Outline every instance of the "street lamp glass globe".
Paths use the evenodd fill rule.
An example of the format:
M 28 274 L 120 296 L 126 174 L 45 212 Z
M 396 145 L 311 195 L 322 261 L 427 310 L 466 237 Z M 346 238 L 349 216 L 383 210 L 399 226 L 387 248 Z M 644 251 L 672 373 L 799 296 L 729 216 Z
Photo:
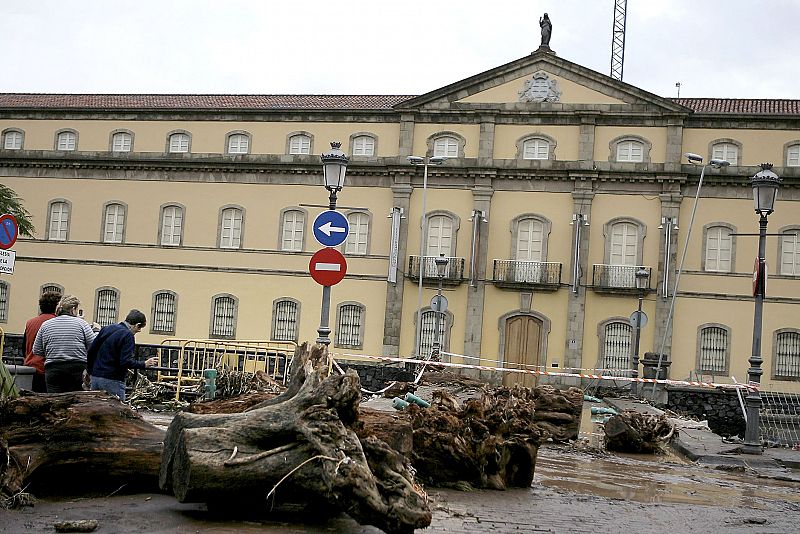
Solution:
M 342 189 L 344 185 L 347 166 L 349 159 L 340 148 L 342 143 L 336 142 L 331 142 L 331 150 L 327 152 L 322 153 L 320 157 L 323 164 L 324 181 L 326 189 L 333 191 L 338 191 Z
M 762 170 L 752 177 L 751 183 L 753 188 L 754 208 L 756 212 L 763 216 L 768 215 L 773 212 L 779 186 L 782 181 L 771 169 L 772 164 L 761 164 Z
M 648 270 L 642 267 L 638 269 L 635 273 L 636 286 L 638 290 L 643 290 L 648 289 L 649 283 L 648 284 L 650 274 L 649 274 Z
M 435 258 L 435 262 L 437 271 L 439 277 L 444 277 L 446 273 L 447 266 L 450 260 L 441 253 L 439 257 Z

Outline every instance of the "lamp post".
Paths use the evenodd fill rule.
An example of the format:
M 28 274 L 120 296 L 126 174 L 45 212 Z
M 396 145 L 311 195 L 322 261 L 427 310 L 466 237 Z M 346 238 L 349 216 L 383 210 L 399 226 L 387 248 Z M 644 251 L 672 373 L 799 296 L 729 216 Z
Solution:
M 421 223 L 419 266 L 419 278 L 418 295 L 417 332 L 415 346 L 416 358 L 421 359 L 420 349 L 421 341 L 422 291 L 425 266 L 425 255 L 424 257 L 427 229 L 427 221 L 426 202 L 428 175 L 428 165 L 440 165 L 448 158 L 440 156 L 425 158 L 411 155 L 407 158 L 410 164 L 417 166 L 423 166 L 422 216 Z
M 633 351 L 631 367 L 632 367 L 632 378 L 638 378 L 640 339 L 642 324 L 644 319 L 644 315 L 642 311 L 643 299 L 645 293 L 649 286 L 649 271 L 643 267 L 639 267 L 635 273 L 635 281 L 638 292 L 638 306 L 636 314 L 635 329 L 635 341 Z M 631 393 L 636 395 L 638 389 L 636 381 L 633 381 L 631 385 Z
M 760 378 L 763 373 L 761 366 L 763 360 L 761 354 L 763 300 L 765 296 L 766 269 L 765 258 L 767 216 L 773 212 L 779 186 L 782 180 L 771 169 L 773 164 L 763 163 L 761 171 L 754 175 L 751 181 L 753 190 L 755 212 L 759 214 L 759 236 L 758 255 L 755 268 L 753 293 L 755 302 L 752 353 L 749 359 L 748 380 L 749 392 L 745 400 L 746 404 L 746 425 L 743 452 L 750 454 L 762 454 L 762 450 L 759 427 L 761 399 L 759 390 L 760 384 Z
M 320 157 L 323 165 L 324 186 L 330 192 L 329 201 L 329 210 L 336 210 L 337 194 L 344 186 L 346 170 L 349 159 L 340 148 L 341 142 L 331 142 L 331 151 L 323 152 Z M 316 343 L 328 346 L 330 342 L 330 334 L 331 330 L 329 326 L 330 304 L 330 286 L 324 285 L 323 289 L 320 322 Z
M 440 328 L 440 321 L 443 310 L 443 299 L 442 292 L 443 280 L 447 271 L 449 259 L 441 253 L 435 260 L 438 278 L 438 293 L 436 302 L 435 317 L 434 336 L 433 349 L 431 355 L 431 360 L 439 361 L 441 347 Z

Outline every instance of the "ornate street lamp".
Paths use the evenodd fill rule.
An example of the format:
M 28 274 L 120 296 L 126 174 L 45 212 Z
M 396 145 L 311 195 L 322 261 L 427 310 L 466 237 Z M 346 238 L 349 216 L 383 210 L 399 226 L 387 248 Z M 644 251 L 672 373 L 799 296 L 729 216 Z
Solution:
M 330 192 L 329 201 L 329 210 L 336 210 L 337 192 L 344 187 L 346 170 L 349 159 L 340 149 L 341 142 L 331 142 L 331 150 L 320 155 L 323 166 L 324 186 Z M 330 304 L 330 286 L 323 285 L 322 301 L 320 323 L 316 342 L 328 346 L 330 342 L 330 334 L 331 330 L 329 326 Z
M 639 267 L 635 273 L 635 281 L 638 294 L 638 308 L 636 314 L 635 329 L 635 341 L 632 360 L 632 378 L 638 378 L 640 340 L 641 330 L 644 315 L 642 311 L 643 299 L 645 293 L 649 288 L 649 278 L 650 274 L 648 270 L 643 267 Z M 631 393 L 635 395 L 637 391 L 637 384 L 634 380 L 631 385 Z
M 438 278 L 438 292 L 435 311 L 434 342 L 430 360 L 439 361 L 440 351 L 441 351 L 440 326 L 441 315 L 443 312 L 443 299 L 442 292 L 443 280 L 447 272 L 449 260 L 442 252 L 439 257 L 435 258 L 435 262 Z
M 759 237 L 758 254 L 754 276 L 754 320 L 752 354 L 748 361 L 750 365 L 748 372 L 748 385 L 749 391 L 746 400 L 746 425 L 743 452 L 750 454 L 762 454 L 762 450 L 759 427 L 761 400 L 759 389 L 761 376 L 764 372 L 761 368 L 763 361 L 761 354 L 763 301 L 765 296 L 766 267 L 765 260 L 765 253 L 767 230 L 767 216 L 773 212 L 779 186 L 782 181 L 772 170 L 772 164 L 764 163 L 761 171 L 754 175 L 751 181 L 753 189 L 754 205 L 755 212 L 759 214 Z

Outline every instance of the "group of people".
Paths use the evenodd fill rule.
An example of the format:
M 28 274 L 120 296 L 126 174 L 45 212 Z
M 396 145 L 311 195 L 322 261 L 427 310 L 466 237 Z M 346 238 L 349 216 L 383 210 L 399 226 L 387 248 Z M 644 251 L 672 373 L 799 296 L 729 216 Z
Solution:
M 125 380 L 128 369 L 143 369 L 158 365 L 158 358 L 152 357 L 143 362 L 135 359 L 134 354 L 135 345 L 134 336 L 146 326 L 146 317 L 141 311 L 134 309 L 129 312 L 124 322 L 99 328 L 97 324 L 91 325 L 79 315 L 80 300 L 76 297 L 47 291 L 39 299 L 40 315 L 27 321 L 24 334 L 25 365 L 36 369 L 33 379 L 33 392 L 59 393 L 84 390 L 104 390 L 125 400 Z

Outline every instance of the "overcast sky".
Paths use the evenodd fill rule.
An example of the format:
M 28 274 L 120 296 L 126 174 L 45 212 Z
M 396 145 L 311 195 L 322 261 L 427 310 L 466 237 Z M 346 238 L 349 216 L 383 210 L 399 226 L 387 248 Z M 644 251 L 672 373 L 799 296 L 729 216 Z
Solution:
M 347 94 L 397 94 L 418 95 L 525 56 L 540 46 L 539 16 L 547 11 L 553 23 L 551 47 L 560 57 L 609 75 L 614 0 L 407 0 L 403 1 L 241 0 L 140 0 L 124 3 L 101 0 L 0 0 L 0 33 L 4 42 L 0 62 L 0 92 Z M 681 97 L 758 98 L 800 98 L 800 0 L 628 0 L 624 81 L 662 96 L 677 97 L 676 82 L 681 82 Z

